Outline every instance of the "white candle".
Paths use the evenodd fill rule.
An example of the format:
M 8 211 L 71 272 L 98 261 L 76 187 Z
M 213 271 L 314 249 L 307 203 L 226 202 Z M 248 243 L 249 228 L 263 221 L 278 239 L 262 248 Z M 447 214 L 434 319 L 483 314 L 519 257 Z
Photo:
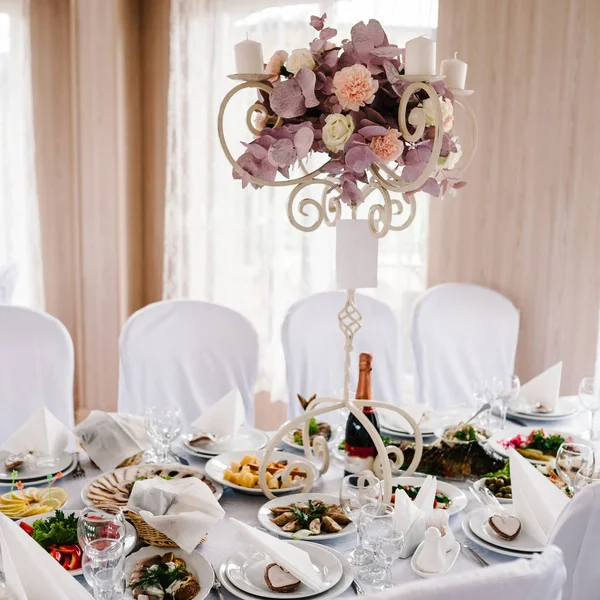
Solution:
M 420 36 L 411 40 L 407 41 L 405 51 L 405 75 L 436 75 L 436 46 L 435 42 L 424 36 Z
M 445 75 L 445 83 L 448 88 L 453 89 L 464 89 L 465 87 L 468 64 L 458 59 L 456 52 L 453 59 L 446 59 L 441 62 L 441 67 L 440 69 L 441 75 Z
M 262 51 L 262 47 L 260 43 L 252 40 L 247 39 L 235 45 L 236 74 L 260 74 L 264 72 L 264 65 Z

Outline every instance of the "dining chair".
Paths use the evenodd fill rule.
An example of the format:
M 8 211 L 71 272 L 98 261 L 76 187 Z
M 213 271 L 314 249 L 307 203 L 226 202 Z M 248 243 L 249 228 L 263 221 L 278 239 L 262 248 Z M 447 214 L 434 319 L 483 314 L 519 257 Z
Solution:
M 289 396 L 288 417 L 292 418 L 301 414 L 303 409 L 297 397 L 298 393 L 307 399 L 316 394 L 320 396 L 329 395 L 342 397 L 344 379 L 345 339 L 339 327 L 338 314 L 344 307 L 347 293 L 335 291 L 316 294 L 296 302 L 288 311 L 282 326 L 282 341 L 286 365 L 287 388 Z M 398 356 L 398 326 L 391 308 L 382 301 L 356 293 L 355 302 L 362 315 L 362 326 L 354 338 L 353 351 L 351 396 L 355 394 L 358 375 L 358 356 L 362 351 L 373 354 L 372 386 L 374 399 L 396 404 L 400 403 L 399 363 Z
M 2 404 L 0 423 L 0 445 L 35 413 L 44 406 L 67 427 L 72 428 L 74 424 L 74 401 L 73 397 L 74 355 L 72 340 L 65 326 L 53 316 L 24 307 L 0 305 L 0 400 Z
M 134 313 L 124 325 L 119 341 L 119 357 L 120 363 L 118 411 L 143 415 L 146 408 L 156 405 L 180 407 L 185 424 L 194 420 L 207 408 L 233 389 L 238 388 L 243 399 L 247 424 L 253 425 L 254 415 L 254 389 L 258 372 L 258 336 L 253 326 L 244 316 L 224 306 L 195 300 L 167 300 L 151 304 Z
M 562 589 L 566 576 L 566 571 L 561 550 L 554 546 L 549 546 L 543 553 L 535 555 L 530 559 L 521 559 L 484 568 L 478 567 L 472 562 L 468 571 L 462 566 L 461 572 L 454 572 L 442 577 L 404 583 L 399 586 L 378 594 L 371 594 L 373 600 L 455 600 L 475 599 L 496 600 L 562 600 Z
M 16 287 L 18 276 L 18 267 L 17 263 L 13 261 L 10 261 L 0 267 L 0 305 L 7 305 L 11 304 L 13 295 Z
M 598 541 L 600 537 L 600 484 L 596 483 L 585 488 L 576 494 L 560 515 L 550 536 L 549 543 L 558 546 L 564 554 L 567 575 L 563 596 L 564 600 L 587 600 L 600 597 L 600 570 L 598 566 Z
M 490 380 L 494 377 L 505 378 L 513 374 L 519 329 L 519 312 L 509 300 L 497 291 L 476 285 L 459 283 L 448 283 L 432 287 L 417 302 L 414 309 L 411 327 L 411 340 L 415 364 L 415 392 L 417 400 L 437 409 L 446 409 L 475 404 L 472 391 L 473 380 Z

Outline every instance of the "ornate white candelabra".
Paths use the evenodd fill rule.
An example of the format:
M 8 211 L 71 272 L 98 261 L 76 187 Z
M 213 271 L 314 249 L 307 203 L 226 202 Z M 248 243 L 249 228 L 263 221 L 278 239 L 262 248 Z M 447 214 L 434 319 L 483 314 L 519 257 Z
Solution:
M 416 213 L 416 193 L 431 176 L 440 181 L 448 174 L 440 163 L 443 137 L 443 117 L 437 92 L 432 84 L 442 78 L 437 76 L 399 76 L 408 83 L 400 99 L 398 114 L 398 125 L 404 141 L 410 144 L 422 140 L 427 124 L 424 109 L 414 107 L 410 112 L 411 133 L 408 122 L 408 103 L 415 93 L 424 92 L 432 101 L 434 116 L 434 135 L 431 153 L 425 168 L 417 178 L 410 182 L 402 180 L 397 162 L 393 168 L 387 164 L 373 163 L 367 169 L 367 182 L 360 190 L 364 201 L 349 207 L 351 218 L 356 218 L 359 212 L 365 213 L 371 233 L 378 238 L 384 237 L 389 231 L 400 231 L 411 225 Z M 313 467 L 317 458 L 321 461 L 319 471 L 322 475 L 329 467 L 330 455 L 327 441 L 319 435 L 310 445 L 309 424 L 311 419 L 344 408 L 351 412 L 366 429 L 374 442 L 377 452 L 372 470 L 384 481 L 384 500 L 389 501 L 392 489 L 392 469 L 399 470 L 405 461 L 401 449 L 395 446 L 385 446 L 378 432 L 361 410 L 364 405 L 398 413 L 408 421 L 414 432 L 415 442 L 413 458 L 405 473 L 410 476 L 416 469 L 422 456 L 423 444 L 419 426 L 411 416 L 396 406 L 382 402 L 350 399 L 351 360 L 354 337 L 361 327 L 362 316 L 355 302 L 355 290 L 348 290 L 346 304 L 338 315 L 340 328 L 345 338 L 344 389 L 343 398 L 319 397 L 312 401 L 304 413 L 283 426 L 268 444 L 259 469 L 259 481 L 265 496 L 274 497 L 267 485 L 266 470 L 271 455 L 281 440 L 292 431 L 301 427 L 305 458 L 310 462 L 303 490 L 308 492 L 314 480 Z M 275 187 L 293 186 L 288 198 L 287 212 L 291 225 L 304 232 L 316 231 L 322 224 L 333 227 L 343 214 L 342 184 L 327 168 L 334 159 L 312 171 L 308 170 L 303 160 L 298 161 L 303 174 L 296 178 L 268 181 L 249 174 L 236 161 L 228 147 L 224 133 L 225 112 L 230 101 L 237 93 L 254 88 L 268 95 L 274 90 L 268 75 L 237 74 L 228 77 L 242 82 L 234 87 L 223 99 L 218 116 L 218 134 L 224 152 L 234 171 L 255 185 Z M 464 108 L 470 124 L 472 144 L 469 152 L 463 155 L 458 166 L 452 169 L 452 178 L 460 177 L 471 162 L 477 144 L 477 127 L 475 117 L 465 99 L 473 91 L 453 89 L 454 104 Z M 282 126 L 282 118 L 270 113 L 266 106 L 256 102 L 247 111 L 246 124 L 253 136 L 261 133 L 253 124 L 253 118 L 257 112 L 263 120 L 275 129 Z M 300 459 L 285 468 L 281 478 L 286 487 L 294 485 L 290 474 L 296 468 L 306 468 L 306 464 Z M 306 193 L 311 186 L 321 187 L 315 199 Z

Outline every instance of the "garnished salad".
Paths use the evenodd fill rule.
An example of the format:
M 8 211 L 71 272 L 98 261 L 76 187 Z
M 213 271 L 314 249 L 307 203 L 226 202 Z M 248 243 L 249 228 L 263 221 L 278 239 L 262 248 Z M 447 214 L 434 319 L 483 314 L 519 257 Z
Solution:
M 502 440 L 499 442 L 505 449 L 514 448 L 525 457 L 534 460 L 548 460 L 556 456 L 559 448 L 565 441 L 572 441 L 572 438 L 563 436 L 559 434 L 548 434 L 543 429 L 534 430 L 528 435 L 519 434 L 510 439 Z
M 414 501 L 419 491 L 421 486 L 404 485 L 392 486 L 392 503 L 395 502 L 395 494 L 398 489 L 404 490 L 410 499 Z M 450 498 L 436 489 L 436 494 L 434 500 L 433 508 L 448 509 L 451 504 Z

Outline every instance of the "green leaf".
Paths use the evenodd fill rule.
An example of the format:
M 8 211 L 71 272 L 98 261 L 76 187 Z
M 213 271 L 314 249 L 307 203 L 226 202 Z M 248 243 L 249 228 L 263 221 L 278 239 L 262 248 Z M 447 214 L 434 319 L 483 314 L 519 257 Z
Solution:
M 63 545 L 78 544 L 77 533 L 77 524 L 78 520 L 73 512 L 67 518 L 62 511 L 57 510 L 54 516 L 44 519 L 39 519 L 33 523 L 33 531 L 32 536 L 34 540 L 44 547 L 54 544 Z

